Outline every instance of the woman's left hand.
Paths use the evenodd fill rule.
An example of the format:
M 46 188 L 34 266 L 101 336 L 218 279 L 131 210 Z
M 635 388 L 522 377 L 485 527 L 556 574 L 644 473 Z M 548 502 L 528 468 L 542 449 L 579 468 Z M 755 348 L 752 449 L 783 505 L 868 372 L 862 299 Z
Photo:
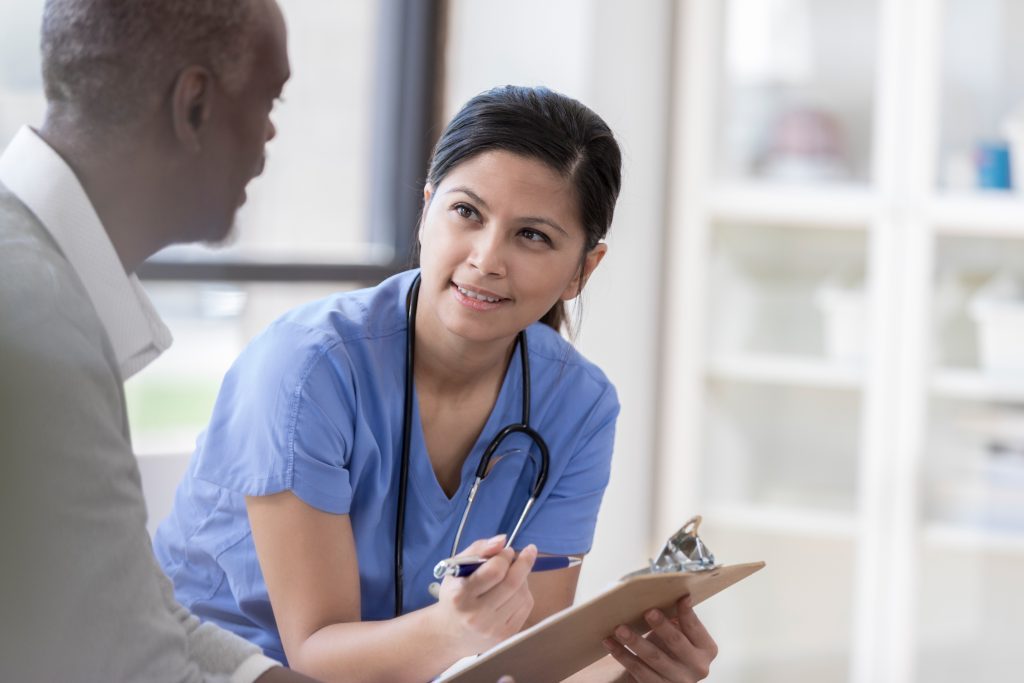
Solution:
M 718 647 L 693 610 L 689 595 L 677 603 L 677 618 L 669 620 L 660 610 L 649 610 L 644 617 L 652 630 L 645 637 L 626 626 L 618 626 L 613 636 L 603 640 L 604 644 L 611 654 L 625 669 L 624 679 L 644 683 L 692 683 L 708 677 L 711 663 L 717 655 Z

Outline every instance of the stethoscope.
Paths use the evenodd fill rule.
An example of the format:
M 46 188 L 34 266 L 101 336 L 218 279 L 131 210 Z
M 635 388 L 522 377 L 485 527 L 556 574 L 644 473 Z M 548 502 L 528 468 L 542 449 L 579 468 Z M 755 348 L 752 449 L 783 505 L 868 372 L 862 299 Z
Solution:
M 506 438 L 515 433 L 522 433 L 528 436 L 540 451 L 540 465 L 530 495 L 514 528 L 507 540 L 506 547 L 511 546 L 527 515 L 542 491 L 547 479 L 549 464 L 549 453 L 547 444 L 541 436 L 529 426 L 530 406 L 530 373 L 526 334 L 521 330 L 517 336 L 523 380 L 522 414 L 521 423 L 504 426 L 491 441 L 485 450 L 476 470 L 474 483 L 468 495 L 467 503 L 458 527 L 450 556 L 455 556 L 467 520 L 481 483 L 488 472 L 488 467 L 495 452 Z M 407 303 L 407 332 L 403 432 L 395 541 L 395 575 L 394 582 L 395 604 L 395 616 L 401 616 L 403 601 L 403 538 L 410 452 L 415 334 L 415 325 L 420 279 L 418 274 L 413 283 Z

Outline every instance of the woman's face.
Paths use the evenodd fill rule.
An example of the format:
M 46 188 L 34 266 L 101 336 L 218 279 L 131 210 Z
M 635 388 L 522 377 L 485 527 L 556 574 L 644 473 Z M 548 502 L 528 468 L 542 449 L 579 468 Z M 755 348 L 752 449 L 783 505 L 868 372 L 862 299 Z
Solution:
M 453 168 L 437 187 L 426 186 L 424 194 L 426 209 L 420 229 L 422 281 L 419 301 L 421 310 L 432 311 L 445 330 L 466 340 L 484 342 L 510 338 L 540 318 L 558 301 L 570 299 L 578 295 L 585 237 L 572 184 L 542 162 L 505 151 L 489 151 L 473 157 Z M 583 267 L 583 280 L 598 265 L 607 247 L 601 243 L 587 254 Z

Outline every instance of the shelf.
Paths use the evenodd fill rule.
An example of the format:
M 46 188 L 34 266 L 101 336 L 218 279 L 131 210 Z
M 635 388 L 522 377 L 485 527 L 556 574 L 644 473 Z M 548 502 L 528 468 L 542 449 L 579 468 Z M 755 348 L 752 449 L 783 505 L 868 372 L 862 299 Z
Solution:
M 952 550 L 961 550 L 965 549 L 1005 553 L 1024 554 L 1024 528 L 1018 532 L 986 529 L 966 524 L 944 523 L 933 523 L 926 526 L 924 536 L 926 543 L 934 546 L 947 547 Z
M 812 388 L 843 389 L 860 389 L 864 371 L 858 366 L 840 365 L 823 358 L 765 354 L 731 354 L 712 357 L 708 364 L 707 370 L 709 377 L 719 380 Z
M 881 203 L 876 193 L 864 186 L 846 185 L 815 186 L 773 183 L 736 183 L 720 186 L 711 193 L 709 209 L 713 219 L 724 222 L 748 222 L 761 225 L 788 225 L 829 229 L 864 229 L 879 215 Z
M 708 210 L 715 220 L 726 222 L 746 222 L 762 225 L 789 225 L 843 230 L 864 228 L 888 209 L 879 194 L 866 186 L 846 185 L 813 186 L 788 184 L 747 182 L 723 184 L 711 192 Z M 927 204 L 924 215 L 940 234 L 967 236 L 1024 238 L 1024 195 L 999 191 L 984 192 L 978 191 L 935 196 Z
M 937 231 L 942 234 L 966 236 L 1024 238 L 1024 197 L 1011 192 L 972 192 L 940 196 L 933 199 L 928 206 L 927 215 Z
M 1007 378 L 993 376 L 975 369 L 957 368 L 948 368 L 935 371 L 932 381 L 932 390 L 937 396 L 956 399 L 982 401 L 998 401 L 1018 403 L 1024 403 L 1024 377 Z
M 794 536 L 808 536 L 845 539 L 853 539 L 857 533 L 856 519 L 853 513 L 844 513 L 814 508 L 785 507 L 778 505 L 736 504 L 724 504 L 709 507 L 704 517 L 706 525 L 727 527 L 747 531 Z

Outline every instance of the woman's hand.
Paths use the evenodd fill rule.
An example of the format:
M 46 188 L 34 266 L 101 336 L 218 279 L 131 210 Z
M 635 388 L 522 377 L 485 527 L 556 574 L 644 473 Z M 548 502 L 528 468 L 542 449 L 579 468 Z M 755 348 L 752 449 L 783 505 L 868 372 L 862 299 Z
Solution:
M 649 610 L 644 617 L 652 629 L 645 637 L 625 626 L 618 626 L 613 637 L 605 639 L 604 644 L 611 654 L 625 669 L 624 680 L 635 681 L 639 683 L 692 683 L 708 677 L 711 663 L 719 653 L 717 646 L 693 610 L 691 601 L 688 595 L 677 603 L 677 618 L 669 620 L 660 610 Z
M 505 538 L 504 534 L 492 538 L 475 542 L 459 555 L 473 555 L 490 558 L 470 576 L 464 578 L 446 577 L 440 588 L 438 616 L 442 630 L 471 649 L 471 654 L 482 652 L 519 631 L 532 610 L 534 602 L 527 581 L 537 555 L 536 547 L 531 545 L 521 551 L 517 558 L 512 548 L 504 548 Z

